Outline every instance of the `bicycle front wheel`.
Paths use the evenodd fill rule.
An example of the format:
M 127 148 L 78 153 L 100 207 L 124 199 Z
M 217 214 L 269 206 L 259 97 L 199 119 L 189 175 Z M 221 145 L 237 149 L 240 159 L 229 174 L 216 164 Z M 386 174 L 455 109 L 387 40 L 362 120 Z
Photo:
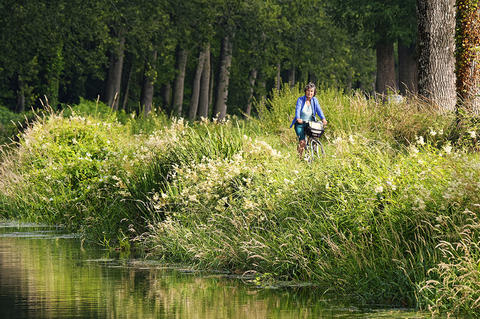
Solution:
M 311 163 L 315 160 L 319 160 L 321 156 L 325 154 L 323 146 L 320 141 L 317 140 L 313 138 L 311 138 L 307 146 L 307 161 Z

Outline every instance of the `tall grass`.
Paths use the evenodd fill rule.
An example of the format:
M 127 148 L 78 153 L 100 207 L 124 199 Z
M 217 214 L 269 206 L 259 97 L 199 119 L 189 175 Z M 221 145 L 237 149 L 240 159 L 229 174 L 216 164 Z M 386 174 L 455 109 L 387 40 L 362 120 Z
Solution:
M 76 113 L 65 115 L 53 114 L 41 118 L 24 133 L 16 150 L 4 158 L 0 172 L 0 197 L 3 216 L 65 224 L 107 244 L 134 244 L 146 248 L 152 257 L 195 265 L 202 268 L 263 274 L 265 278 L 311 281 L 326 291 L 351 298 L 361 303 L 415 306 L 438 312 L 479 314 L 477 290 L 478 282 L 478 230 L 480 161 L 476 152 L 478 131 L 474 124 L 457 129 L 453 114 L 442 113 L 416 100 L 388 104 L 360 94 L 346 95 L 334 90 L 322 90 L 317 95 L 329 122 L 325 137 L 327 154 L 322 160 L 309 165 L 296 157 L 296 136 L 289 126 L 300 89 L 285 87 L 270 99 L 257 105 L 258 117 L 245 122 L 234 118 L 222 124 L 208 121 L 189 123 L 177 119 L 167 122 L 162 114 L 144 118 L 88 115 L 88 111 L 81 116 Z M 97 110 L 97 104 L 90 102 L 72 110 Z

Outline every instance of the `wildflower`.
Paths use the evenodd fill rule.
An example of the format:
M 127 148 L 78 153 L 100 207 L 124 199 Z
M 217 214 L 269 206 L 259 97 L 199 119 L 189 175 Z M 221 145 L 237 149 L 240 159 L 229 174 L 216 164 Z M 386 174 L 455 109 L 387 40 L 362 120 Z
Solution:
M 415 202 L 417 205 L 416 209 L 419 210 L 424 210 L 426 207 L 426 205 L 424 201 L 422 200 L 424 199 L 418 198 Z
M 467 133 L 469 133 L 471 138 L 474 139 L 476 138 L 476 132 L 472 130 Z
M 412 145 L 410 148 L 410 150 L 413 156 L 414 154 L 414 156 L 419 153 L 419 151 L 416 147 Z
M 450 154 L 452 150 L 452 146 L 450 144 L 446 144 L 448 145 L 443 146 L 443 150 L 444 150 L 446 154 Z
M 431 129 L 430 130 L 430 135 L 432 136 L 436 136 L 437 134 L 437 132 L 435 130 Z
M 418 138 L 417 136 L 417 143 L 420 145 L 424 145 L 425 143 L 423 136 L 419 136 Z
M 339 135 L 333 142 L 334 144 L 338 144 L 342 142 L 343 140 Z
M 194 202 L 198 202 L 198 200 L 196 194 L 192 194 L 194 195 L 189 195 L 188 197 L 189 201 Z
M 382 193 L 384 189 L 383 190 L 383 186 L 379 185 L 375 187 L 375 191 L 378 195 L 378 193 Z
M 385 182 L 387 183 L 386 184 L 394 191 L 396 190 L 396 185 L 394 184 L 389 180 Z

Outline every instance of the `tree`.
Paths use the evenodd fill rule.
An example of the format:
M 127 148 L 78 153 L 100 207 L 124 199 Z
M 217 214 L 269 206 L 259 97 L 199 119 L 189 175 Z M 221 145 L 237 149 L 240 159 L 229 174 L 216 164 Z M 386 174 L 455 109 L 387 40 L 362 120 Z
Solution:
M 151 60 L 145 67 L 144 82 L 142 98 L 142 102 L 141 104 L 143 108 L 145 116 L 152 110 L 153 103 L 154 85 L 156 78 L 156 70 L 157 51 L 153 49 Z
M 9 99 L 14 101 L 16 111 L 20 112 L 25 110 L 27 104 L 32 105 L 38 96 L 48 95 L 52 105 L 56 105 L 58 98 L 59 77 L 63 70 L 62 55 L 63 43 L 55 23 L 58 18 L 61 22 L 62 3 L 55 5 L 45 1 L 2 1 L 1 8 L 3 13 L 0 19 L 0 69 L 2 73 L 3 81 L 7 86 L 6 90 L 11 92 Z
M 177 53 L 177 65 L 176 70 L 177 72 L 175 80 L 173 101 L 174 111 L 177 116 L 182 116 L 183 108 L 184 91 L 185 77 L 186 68 L 188 55 L 188 51 L 180 46 Z
M 202 118 L 208 118 L 208 114 L 210 101 L 209 97 L 210 95 L 210 79 L 211 75 L 210 54 L 210 44 L 207 44 L 205 48 L 205 55 L 204 66 L 202 72 L 200 90 L 199 102 L 198 111 L 198 117 Z
M 417 0 L 418 20 L 418 36 L 419 58 L 418 65 L 419 71 L 418 75 L 419 93 L 436 105 L 445 110 L 454 110 L 456 102 L 455 79 L 455 58 L 454 54 L 455 46 L 455 0 Z
M 200 89 L 202 73 L 205 66 L 205 57 L 208 51 L 208 55 L 210 51 L 206 49 L 208 48 L 206 44 L 201 50 L 199 54 L 197 66 L 193 86 L 192 95 L 190 103 L 189 112 L 189 120 L 195 120 L 197 115 L 198 108 L 200 96 Z
M 456 88 L 459 99 L 457 107 L 465 109 L 472 113 L 478 114 L 480 110 L 480 13 L 478 0 L 456 0 L 457 11 L 456 24 L 457 35 L 456 33 Z
M 194 0 L 191 4 L 193 7 L 192 11 L 195 14 L 191 18 L 193 26 L 195 24 L 195 32 L 196 46 L 198 49 L 198 58 L 196 61 L 196 68 L 192 86 L 192 91 L 189 108 L 189 120 L 195 120 L 198 116 L 203 117 L 208 117 L 209 101 L 210 73 L 210 48 L 215 35 L 215 31 L 214 27 L 216 18 L 219 14 L 218 10 L 219 6 L 215 1 L 207 0 Z
M 378 0 L 346 0 L 339 3 L 336 1 L 331 1 L 327 3 L 328 12 L 332 15 L 337 22 L 345 27 L 353 33 L 364 38 L 376 50 L 377 64 L 377 70 L 376 91 L 383 94 L 390 88 L 396 90 L 397 86 L 395 67 L 394 43 L 398 40 L 409 45 L 414 42 L 414 33 L 411 28 L 414 17 L 415 3 L 411 0 L 404 1 L 400 0 L 392 0 L 388 1 Z

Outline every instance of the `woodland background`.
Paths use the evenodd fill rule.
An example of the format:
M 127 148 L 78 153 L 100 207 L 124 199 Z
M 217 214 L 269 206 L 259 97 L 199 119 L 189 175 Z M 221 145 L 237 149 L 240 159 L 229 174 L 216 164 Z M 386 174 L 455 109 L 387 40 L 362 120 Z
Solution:
M 80 98 L 94 100 L 98 98 L 116 109 L 123 109 L 127 112 L 160 109 L 170 114 L 193 118 L 221 113 L 250 114 L 253 100 L 260 100 L 283 83 L 314 82 L 321 87 L 335 87 L 344 90 L 361 89 L 369 93 L 385 93 L 388 87 L 400 90 L 404 95 L 407 91 L 416 92 L 416 38 L 417 30 L 415 1 L 385 1 L 253 0 L 127 1 L 117 0 L 85 1 L 71 0 L 15 1 L 1 0 L 0 5 L 2 15 L 0 23 L 0 104 L 18 112 L 40 105 L 40 99 L 48 98 L 50 106 L 58 107 L 78 103 Z

